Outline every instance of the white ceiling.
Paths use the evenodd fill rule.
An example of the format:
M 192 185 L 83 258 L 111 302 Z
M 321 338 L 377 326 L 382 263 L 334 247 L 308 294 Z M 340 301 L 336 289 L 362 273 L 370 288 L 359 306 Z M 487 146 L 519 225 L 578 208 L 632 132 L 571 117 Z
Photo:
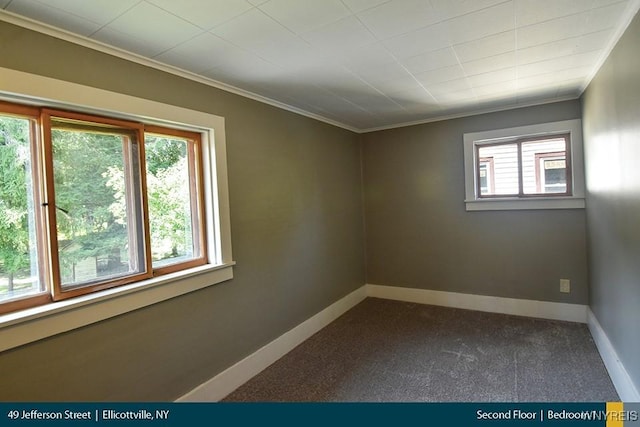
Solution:
M 0 0 L 1 9 L 122 49 L 279 102 L 352 129 L 363 130 L 490 110 L 578 97 L 638 8 L 638 0 L 236 0 Z

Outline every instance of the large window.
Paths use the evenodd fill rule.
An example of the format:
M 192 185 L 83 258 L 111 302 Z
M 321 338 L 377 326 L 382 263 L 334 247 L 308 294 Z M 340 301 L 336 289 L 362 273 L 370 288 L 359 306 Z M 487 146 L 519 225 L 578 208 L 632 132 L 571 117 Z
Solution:
M 0 67 L 0 302 L 0 352 L 199 290 L 233 278 L 233 260 L 231 243 L 224 118 L 213 114 Z
M 0 109 L 0 207 L 4 213 L 0 219 L 0 312 L 6 312 L 98 291 L 205 264 L 206 256 L 201 135 L 199 133 L 94 115 L 2 103 Z
M 584 183 L 582 161 L 581 125 L 579 120 L 567 121 L 465 134 L 464 139 L 466 206 L 467 210 L 536 209 L 577 208 L 584 208 Z

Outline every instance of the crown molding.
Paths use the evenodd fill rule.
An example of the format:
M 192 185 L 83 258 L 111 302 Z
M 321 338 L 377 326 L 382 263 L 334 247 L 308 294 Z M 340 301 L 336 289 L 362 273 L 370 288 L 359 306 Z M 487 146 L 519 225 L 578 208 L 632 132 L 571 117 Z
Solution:
M 235 86 L 231 85 L 170 65 L 115 47 L 87 37 L 78 35 L 62 29 L 4 10 L 0 10 L 0 20 L 12 24 L 66 41 L 119 58 L 168 73 L 222 90 L 310 118 L 338 127 L 357 133 L 362 130 L 346 124 L 267 97 Z

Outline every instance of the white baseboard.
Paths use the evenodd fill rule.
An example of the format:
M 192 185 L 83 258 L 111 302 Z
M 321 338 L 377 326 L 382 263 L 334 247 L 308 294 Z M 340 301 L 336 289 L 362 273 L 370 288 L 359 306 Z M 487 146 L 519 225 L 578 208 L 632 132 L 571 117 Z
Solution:
M 588 326 L 607 370 L 609 374 L 621 400 L 625 402 L 640 402 L 640 393 L 634 384 L 632 380 L 618 356 L 607 335 L 592 311 L 588 309 Z
M 276 339 L 196 388 L 179 398 L 176 402 L 214 402 L 222 399 L 307 339 L 366 298 L 366 287 L 362 286 Z
M 498 297 L 410 288 L 366 284 L 367 296 L 372 297 L 418 303 L 474 310 L 479 311 L 499 313 L 548 319 L 587 323 L 587 305 L 582 305 Z

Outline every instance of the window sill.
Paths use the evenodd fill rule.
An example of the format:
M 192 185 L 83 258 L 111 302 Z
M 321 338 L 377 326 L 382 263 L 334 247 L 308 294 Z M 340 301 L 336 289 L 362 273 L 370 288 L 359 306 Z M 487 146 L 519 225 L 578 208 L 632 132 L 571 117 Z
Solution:
M 555 197 L 551 198 L 532 198 L 528 199 L 510 198 L 471 200 L 465 200 L 466 211 L 483 211 L 506 210 L 528 210 L 551 209 L 581 209 L 585 208 L 585 199 L 580 197 Z
M 48 304 L 0 316 L 0 352 L 48 337 L 88 325 L 213 285 L 233 278 L 233 262 L 220 265 L 207 265 L 154 278 L 147 280 L 78 297 L 72 299 Z

